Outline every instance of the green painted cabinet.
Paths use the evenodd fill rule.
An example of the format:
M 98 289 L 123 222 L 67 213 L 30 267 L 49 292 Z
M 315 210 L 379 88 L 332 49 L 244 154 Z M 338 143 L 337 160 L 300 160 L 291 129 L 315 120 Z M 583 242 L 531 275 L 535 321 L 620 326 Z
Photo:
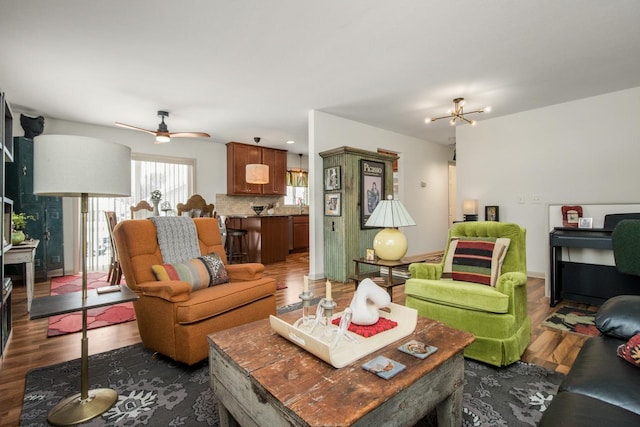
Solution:
M 34 263 L 36 280 L 47 280 L 53 276 L 63 275 L 64 261 L 63 257 L 64 251 L 62 197 L 40 196 L 33 194 L 33 167 L 34 163 L 33 154 L 34 140 L 23 137 L 15 137 L 14 142 L 14 163 L 7 163 L 5 192 L 9 198 L 13 199 L 15 212 L 23 212 L 34 217 L 35 221 L 28 221 L 25 233 L 29 238 L 38 239 L 40 243 L 37 249 Z
M 324 245 L 324 271 L 327 279 L 346 283 L 355 273 L 354 259 L 364 257 L 367 249 L 373 247 L 373 240 L 380 228 L 362 228 L 363 216 L 368 214 L 370 201 L 367 197 L 367 188 L 363 187 L 367 172 L 362 170 L 364 161 L 385 165 L 382 173 L 384 189 L 380 191 L 379 199 L 393 192 L 393 161 L 398 157 L 350 147 L 340 147 L 319 153 L 323 160 L 323 176 L 326 180 L 335 180 L 334 171 L 338 174 L 337 178 L 338 186 L 333 182 L 324 182 L 324 218 L 323 223 Z

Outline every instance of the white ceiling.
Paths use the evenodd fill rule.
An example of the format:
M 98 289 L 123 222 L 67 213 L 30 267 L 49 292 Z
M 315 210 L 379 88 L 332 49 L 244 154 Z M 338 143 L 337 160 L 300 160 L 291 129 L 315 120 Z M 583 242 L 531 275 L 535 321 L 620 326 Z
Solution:
M 640 2 L 635 0 L 543 0 L 520 2 L 505 0 L 336 0 L 316 1 L 294 0 L 138 0 L 87 1 L 83 0 L 0 0 L 0 89 L 5 91 L 14 108 L 28 114 L 108 126 L 117 121 L 155 130 L 159 122 L 156 110 L 169 110 L 169 131 L 208 131 L 214 142 L 225 143 L 231 140 L 252 143 L 254 136 L 261 136 L 263 145 L 307 153 L 307 112 L 315 109 L 433 142 L 448 144 L 455 133 L 446 120 L 426 125 L 423 118 L 445 114 L 455 97 L 466 97 L 467 111 L 491 104 L 493 112 L 478 115 L 479 127 L 485 117 L 496 117 L 609 92 L 640 86 Z M 295 139 L 293 147 L 284 143 Z

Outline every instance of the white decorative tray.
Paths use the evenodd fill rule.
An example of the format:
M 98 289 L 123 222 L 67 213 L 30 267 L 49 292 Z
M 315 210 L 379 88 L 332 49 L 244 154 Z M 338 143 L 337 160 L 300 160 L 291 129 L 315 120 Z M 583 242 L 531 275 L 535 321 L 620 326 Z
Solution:
M 332 348 L 331 343 L 322 340 L 272 315 L 270 317 L 271 327 L 280 335 L 336 368 L 341 368 L 393 342 L 409 335 L 414 331 L 417 321 L 417 310 L 390 302 L 389 308 L 390 312 L 379 310 L 380 316 L 396 321 L 398 325 L 390 330 L 384 331 L 368 338 L 347 331 L 346 333 L 356 340 L 341 339 L 338 345 Z M 334 315 L 333 319 L 342 317 L 341 312 Z

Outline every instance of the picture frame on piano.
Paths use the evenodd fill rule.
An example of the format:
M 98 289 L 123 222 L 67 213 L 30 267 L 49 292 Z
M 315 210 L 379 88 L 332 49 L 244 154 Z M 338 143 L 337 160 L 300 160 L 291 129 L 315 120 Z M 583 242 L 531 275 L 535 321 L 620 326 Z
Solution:
M 564 227 L 573 227 L 577 228 L 579 224 L 579 220 L 582 216 L 583 212 L 582 206 L 577 205 L 575 206 L 568 206 L 566 205 L 561 207 L 562 215 L 562 221 Z
M 588 218 L 582 217 L 578 219 L 578 228 L 581 229 L 592 229 L 592 218 Z

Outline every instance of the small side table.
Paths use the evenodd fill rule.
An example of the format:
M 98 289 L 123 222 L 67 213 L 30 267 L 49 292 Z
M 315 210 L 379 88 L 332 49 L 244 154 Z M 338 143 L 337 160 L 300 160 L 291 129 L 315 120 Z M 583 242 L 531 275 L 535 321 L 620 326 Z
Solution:
M 386 289 L 392 300 L 393 298 L 393 287 L 395 286 L 404 284 L 407 278 L 393 275 L 393 269 L 396 268 L 406 267 L 413 263 L 422 262 L 426 259 L 404 258 L 398 261 L 387 261 L 379 259 L 369 260 L 365 258 L 358 258 L 353 260 L 355 263 L 355 274 L 349 279 L 354 280 L 356 289 L 361 281 L 368 277 L 375 280 L 376 284 Z M 360 273 L 360 264 L 370 265 L 379 267 L 376 271 L 365 273 Z M 385 275 L 381 274 L 380 267 L 387 268 L 387 274 Z M 377 280 L 377 281 L 373 278 L 384 278 L 383 281 Z
M 15 245 L 5 253 L 4 260 L 4 265 L 13 264 L 25 264 L 25 285 L 27 296 L 27 310 L 30 311 L 34 293 L 34 268 L 35 270 L 34 262 L 36 250 L 39 244 L 39 240 L 28 240 L 18 245 Z
M 125 285 L 120 285 L 121 290 L 117 292 L 98 294 L 95 289 L 87 289 L 87 298 L 83 301 L 81 291 L 58 295 L 37 298 L 33 300 L 30 315 L 30 319 L 38 319 L 63 314 L 122 303 L 137 300 L 138 296 Z

